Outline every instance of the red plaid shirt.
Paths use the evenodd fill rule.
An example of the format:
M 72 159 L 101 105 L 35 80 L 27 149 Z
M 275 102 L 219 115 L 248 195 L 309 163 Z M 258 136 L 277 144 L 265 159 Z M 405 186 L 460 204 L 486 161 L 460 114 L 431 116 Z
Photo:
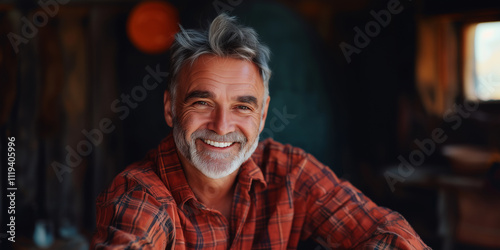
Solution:
M 261 142 L 252 157 L 240 167 L 233 200 L 231 218 L 228 222 L 220 212 L 208 208 L 198 201 L 187 182 L 178 157 L 173 138 L 170 134 L 162 143 L 143 160 L 130 166 L 115 178 L 110 187 L 97 198 L 97 229 L 92 241 L 92 248 L 105 249 L 113 248 L 128 249 L 240 249 L 296 249 L 300 240 L 311 238 L 328 248 L 397 249 L 428 249 L 425 244 L 401 215 L 388 209 L 379 207 L 348 182 L 340 180 L 331 170 L 300 149 L 278 143 L 270 139 Z

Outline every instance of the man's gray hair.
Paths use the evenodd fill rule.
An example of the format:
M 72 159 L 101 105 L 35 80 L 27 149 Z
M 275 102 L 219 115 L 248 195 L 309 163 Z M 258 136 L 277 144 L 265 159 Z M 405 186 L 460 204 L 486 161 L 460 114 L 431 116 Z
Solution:
M 270 52 L 267 46 L 259 42 L 258 36 L 254 29 L 240 25 L 236 21 L 235 17 L 231 17 L 225 14 L 219 14 L 212 22 L 207 30 L 196 30 L 188 29 L 186 30 L 181 27 L 181 31 L 176 34 L 174 42 L 171 48 L 171 60 L 169 80 L 167 88 L 172 98 L 175 98 L 176 87 L 178 83 L 178 77 L 182 67 L 188 63 L 192 65 L 197 58 L 204 54 L 208 54 L 225 57 L 247 60 L 254 63 L 259 69 L 264 85 L 266 98 L 269 94 L 268 86 L 271 73 L 268 64 L 270 57 Z

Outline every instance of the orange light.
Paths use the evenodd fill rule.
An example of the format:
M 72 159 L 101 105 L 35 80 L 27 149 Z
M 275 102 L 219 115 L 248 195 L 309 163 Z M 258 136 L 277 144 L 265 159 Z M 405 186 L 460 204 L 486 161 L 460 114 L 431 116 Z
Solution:
M 127 33 L 129 38 L 136 48 L 146 53 L 155 54 L 165 52 L 173 43 L 175 34 L 179 31 L 178 21 L 179 23 L 178 13 L 175 7 L 166 1 L 145 1 L 134 7 L 128 18 L 127 25 Z

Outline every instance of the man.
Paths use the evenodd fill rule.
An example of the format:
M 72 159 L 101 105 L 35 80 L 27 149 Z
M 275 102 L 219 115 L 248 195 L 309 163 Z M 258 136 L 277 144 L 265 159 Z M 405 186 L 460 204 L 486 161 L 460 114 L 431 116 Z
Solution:
M 376 205 L 349 183 L 338 179 L 331 170 L 300 149 L 268 139 L 259 144 L 259 133 L 263 130 L 270 100 L 268 86 L 271 71 L 268 67 L 269 50 L 259 42 L 255 30 L 237 24 L 234 19 L 224 14 L 214 19 L 207 31 L 183 30 L 177 34 L 172 49 L 169 85 L 164 95 L 164 113 L 167 124 L 173 128 L 173 132 L 163 140 L 156 150 L 151 151 L 142 162 L 135 163 L 117 176 L 109 188 L 97 198 L 97 230 L 92 242 L 93 248 L 164 249 L 296 249 L 300 240 L 312 239 L 329 248 L 398 249 L 423 249 L 428 248 L 401 215 Z

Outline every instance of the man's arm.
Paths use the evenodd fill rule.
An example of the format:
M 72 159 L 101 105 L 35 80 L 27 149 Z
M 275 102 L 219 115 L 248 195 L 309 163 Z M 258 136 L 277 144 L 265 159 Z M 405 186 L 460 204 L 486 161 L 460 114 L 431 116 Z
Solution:
M 100 195 L 97 200 L 96 207 L 96 215 L 97 219 L 96 232 L 92 240 L 91 249 L 169 249 L 172 247 L 175 237 L 174 223 L 167 211 L 168 207 L 159 202 L 143 188 L 139 186 L 132 187 L 131 190 L 123 190 L 131 182 L 121 186 L 115 178 L 114 184 Z
M 332 249 L 341 248 L 372 249 L 430 249 L 401 215 L 386 208 L 378 206 L 348 182 L 339 180 L 331 170 L 320 163 L 309 154 L 301 164 L 305 164 L 307 169 L 311 170 L 307 178 L 311 185 L 307 199 L 307 209 L 308 213 L 303 237 L 311 237 L 319 243 Z M 316 179 L 311 182 L 311 178 Z

